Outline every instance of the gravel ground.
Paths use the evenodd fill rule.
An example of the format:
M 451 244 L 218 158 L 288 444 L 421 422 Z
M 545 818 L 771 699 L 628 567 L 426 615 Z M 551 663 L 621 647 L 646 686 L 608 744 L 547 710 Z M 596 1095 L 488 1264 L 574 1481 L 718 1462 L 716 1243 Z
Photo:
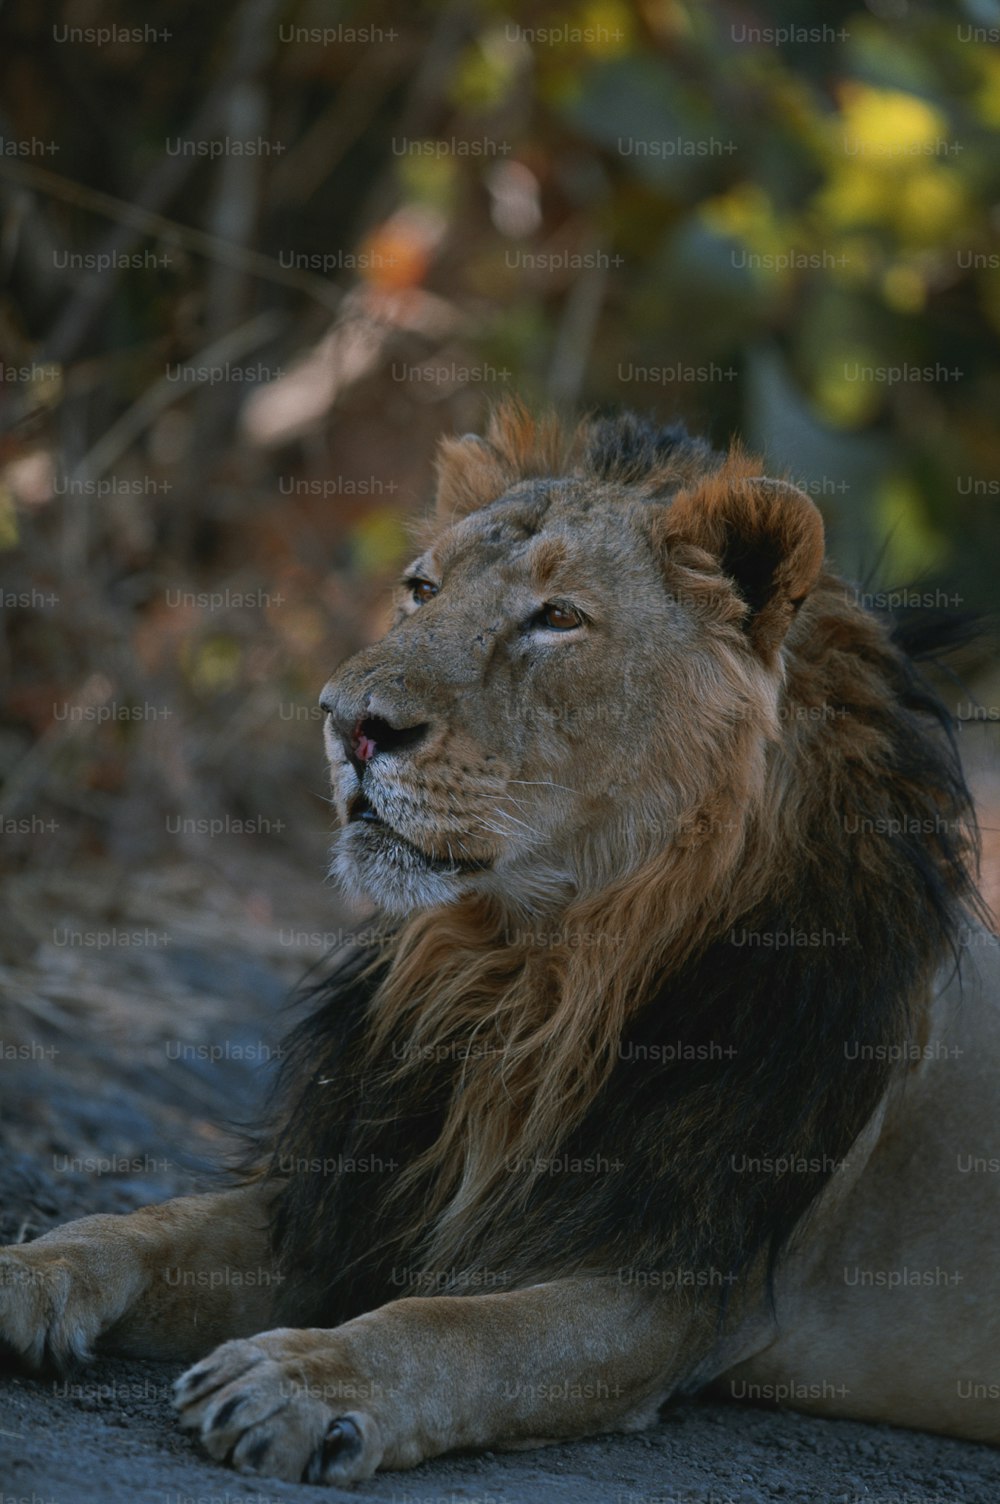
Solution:
M 36 1504 L 102 1504 L 123 1499 L 140 1504 L 266 1504 L 322 1497 L 380 1501 L 384 1504 L 695 1504 L 925 1504 L 993 1504 L 1000 1496 L 1000 1465 L 993 1450 L 889 1429 L 740 1407 L 693 1404 L 678 1407 L 655 1429 L 638 1437 L 604 1438 L 528 1452 L 449 1457 L 405 1473 L 388 1473 L 348 1491 L 242 1478 L 206 1461 L 172 1422 L 165 1397 L 175 1370 L 151 1363 L 105 1363 L 65 1382 L 15 1380 L 4 1387 L 0 1452 L 8 1489 Z

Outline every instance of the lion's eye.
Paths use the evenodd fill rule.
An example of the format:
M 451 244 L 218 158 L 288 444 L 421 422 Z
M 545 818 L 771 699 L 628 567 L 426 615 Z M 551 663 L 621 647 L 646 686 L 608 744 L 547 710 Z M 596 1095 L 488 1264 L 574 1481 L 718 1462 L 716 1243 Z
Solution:
M 427 579 L 410 579 L 407 583 L 410 589 L 413 600 L 419 604 L 425 603 L 437 595 L 439 587 Z
M 535 618 L 535 625 L 554 631 L 567 631 L 581 626 L 585 623 L 582 614 L 574 608 L 565 604 L 552 602 L 542 607 Z

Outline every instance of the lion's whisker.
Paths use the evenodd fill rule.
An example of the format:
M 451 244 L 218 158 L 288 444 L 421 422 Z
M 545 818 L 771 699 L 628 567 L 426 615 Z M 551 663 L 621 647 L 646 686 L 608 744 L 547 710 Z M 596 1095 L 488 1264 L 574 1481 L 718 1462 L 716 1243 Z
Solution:
M 507 820 L 537 838 L 542 840 L 542 833 L 529 824 L 506 811 L 499 810 L 494 812 L 495 816 L 498 820 Z M 492 829 L 492 833 L 503 836 L 508 836 L 512 834 L 511 829 L 506 830 L 488 825 L 484 817 L 478 816 L 480 823 L 486 828 Z
M 558 784 L 550 780 L 534 780 L 508 779 L 507 783 L 526 786 L 537 786 L 550 788 L 576 794 L 577 790 L 568 786 Z

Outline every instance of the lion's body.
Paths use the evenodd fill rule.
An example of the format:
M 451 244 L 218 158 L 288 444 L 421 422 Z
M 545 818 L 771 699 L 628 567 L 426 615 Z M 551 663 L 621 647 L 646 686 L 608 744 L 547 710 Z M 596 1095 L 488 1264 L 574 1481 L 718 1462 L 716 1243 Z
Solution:
M 805 495 L 683 437 L 626 420 L 567 435 L 509 411 L 480 439 L 445 445 L 437 518 L 388 638 L 350 661 L 327 686 L 328 748 L 342 823 L 334 870 L 388 914 L 381 942 L 338 965 L 290 1047 L 276 1112 L 245 1190 L 72 1225 L 7 1256 L 0 1331 L 30 1362 L 82 1353 L 93 1343 L 181 1358 L 232 1339 L 182 1381 L 178 1402 L 211 1451 L 247 1470 L 340 1481 L 465 1445 L 501 1446 L 649 1423 L 672 1392 L 697 1387 L 1000 1442 L 993 1368 L 1000 1333 L 1000 1283 L 991 1254 L 1000 1231 L 999 975 L 993 938 L 973 922 L 971 809 L 944 712 L 895 633 L 822 566 L 822 524 Z M 256 1265 L 253 1297 L 205 1294 L 207 1281 L 163 1289 L 165 1264 L 200 1270 Z
M 1000 1077 L 1000 973 L 994 936 L 973 926 L 966 931 L 961 984 L 949 968 L 929 1015 L 918 1058 L 902 1070 L 867 1144 L 856 1146 L 844 1190 L 833 1186 L 816 1209 L 807 1239 L 779 1276 L 772 1336 L 722 1377 L 720 1391 L 732 1397 L 771 1398 L 814 1413 L 890 1422 L 1000 1444 L 997 1367 L 1000 1344 L 1000 1272 L 996 1252 L 1000 1229 L 1000 1115 L 997 1111 L 997 1082 Z

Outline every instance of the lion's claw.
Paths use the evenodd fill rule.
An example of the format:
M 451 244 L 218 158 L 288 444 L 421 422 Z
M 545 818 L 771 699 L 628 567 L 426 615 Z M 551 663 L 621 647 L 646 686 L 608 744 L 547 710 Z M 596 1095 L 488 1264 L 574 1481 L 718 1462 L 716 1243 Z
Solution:
M 286 1351 L 280 1332 L 255 1338 L 224 1343 L 208 1361 L 189 1370 L 174 1386 L 174 1402 L 183 1428 L 197 1432 L 200 1441 L 210 1455 L 242 1472 L 313 1483 L 347 1483 L 371 1476 L 383 1458 L 379 1429 L 373 1417 L 359 1412 L 337 1415 L 331 1405 L 311 1391 L 300 1359 Z M 345 1376 L 344 1361 L 331 1354 L 331 1372 Z
M 344 1470 L 363 1452 L 364 1440 L 360 1427 L 355 1418 L 349 1415 L 337 1417 L 330 1425 L 321 1445 L 313 1454 L 306 1467 L 302 1481 L 317 1485 L 334 1480 L 334 1468 Z

